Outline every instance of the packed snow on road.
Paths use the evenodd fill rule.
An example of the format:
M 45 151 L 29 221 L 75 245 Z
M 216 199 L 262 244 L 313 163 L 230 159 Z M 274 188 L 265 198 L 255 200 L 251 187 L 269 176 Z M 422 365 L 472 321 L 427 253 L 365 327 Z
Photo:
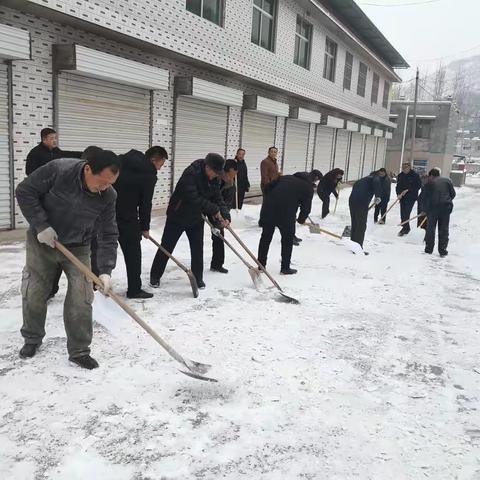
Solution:
M 46 338 L 38 354 L 31 360 L 19 359 L 21 315 L 20 279 L 25 256 L 24 243 L 0 244 L 0 478 L 7 480 L 60 480 L 285 479 L 393 479 L 475 480 L 480 478 L 480 240 L 480 179 L 470 179 L 470 185 L 459 189 L 451 219 L 449 256 L 441 259 L 436 251 L 432 256 L 423 253 L 423 230 L 413 228 L 409 235 L 398 238 L 399 209 L 395 206 L 388 215 L 386 225 L 375 225 L 370 214 L 365 246 L 371 255 L 353 255 L 347 243 L 298 225 L 297 234 L 304 241 L 294 250 L 292 267 L 299 270 L 297 276 L 279 276 L 280 237 L 277 231 L 270 252 L 268 267 L 287 294 L 299 299 L 300 305 L 282 303 L 265 276 L 263 291 L 255 291 L 246 267 L 228 250 L 225 266 L 231 271 L 226 275 L 205 271 L 206 289 L 194 300 L 186 275 L 171 262 L 152 301 L 128 301 L 138 314 L 185 357 L 214 365 L 209 373 L 218 383 L 203 382 L 183 375 L 168 354 L 114 303 L 95 294 L 93 355 L 101 363 L 98 370 L 85 371 L 68 362 L 62 312 L 66 282 L 63 277 L 60 292 L 49 304 Z M 257 224 L 260 205 L 246 205 L 241 214 L 233 214 L 233 227 L 255 253 L 261 231 Z M 336 214 L 321 221 L 321 226 L 339 234 L 349 222 L 347 189 L 343 189 Z M 114 289 L 124 295 L 126 284 L 124 262 L 120 255 L 114 275 Z M 144 241 L 143 279 L 146 286 L 155 247 Z M 190 251 L 185 237 L 174 252 L 188 264 Z M 157 218 L 150 233 L 161 239 L 163 219 Z M 205 266 L 209 265 L 211 240 L 205 232 Z M 320 222 L 321 203 L 315 198 L 312 218 Z

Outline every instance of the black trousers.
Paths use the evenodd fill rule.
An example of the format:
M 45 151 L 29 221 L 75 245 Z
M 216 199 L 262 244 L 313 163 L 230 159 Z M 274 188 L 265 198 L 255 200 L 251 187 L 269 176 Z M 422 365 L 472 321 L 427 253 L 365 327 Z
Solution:
M 259 244 L 258 251 L 258 261 L 266 267 L 269 248 L 276 228 L 277 226 L 279 228 L 281 235 L 281 269 L 286 269 L 290 268 L 291 257 L 293 248 L 293 241 L 295 233 L 295 222 L 284 225 L 262 225 L 262 233 Z
M 237 203 L 237 198 L 236 195 L 233 202 L 234 204 L 234 208 L 238 208 L 240 210 L 242 209 L 246 192 L 245 190 L 238 189 L 238 206 Z
M 374 217 L 374 221 L 376 222 L 378 221 L 379 213 L 381 218 L 384 216 L 387 210 L 388 205 L 388 201 L 386 201 L 382 200 L 380 204 L 376 205 L 375 204 Z M 385 216 L 384 221 L 386 221 L 386 217 Z
M 403 222 L 409 219 L 411 215 L 412 210 L 416 200 L 415 198 L 404 197 L 400 201 L 401 222 Z M 409 232 L 410 230 L 410 223 L 405 223 L 407 224 L 403 225 L 402 230 Z
M 122 225 L 118 224 L 119 233 L 119 237 L 118 241 L 122 250 L 126 266 L 128 287 L 127 292 L 128 295 L 134 295 L 140 292 L 142 286 L 141 277 L 141 264 L 142 260 L 141 245 L 141 232 L 138 225 Z
M 225 245 L 223 241 L 217 236 L 212 234 L 212 251 L 211 268 L 216 269 L 222 268 L 225 260 Z M 224 237 L 224 228 L 220 229 L 220 234 Z
M 363 249 L 363 244 L 366 230 L 368 214 L 368 207 L 359 207 L 355 205 L 350 202 L 349 204 L 351 219 L 351 234 L 350 236 L 351 240 L 359 244 Z
M 435 245 L 435 232 L 438 224 L 438 250 L 440 254 L 446 253 L 449 241 L 449 223 L 451 211 L 452 211 L 451 206 L 447 205 L 448 206 L 441 206 L 434 209 L 428 213 L 427 222 L 427 226 L 425 240 L 426 245 L 424 250 L 432 252 Z
M 321 193 L 320 198 L 322 201 L 322 218 L 325 218 L 330 212 L 329 208 L 330 204 L 330 194 Z
M 192 226 L 186 227 L 172 222 L 167 219 L 162 237 L 161 244 L 168 252 L 172 253 L 181 235 L 185 232 L 189 240 L 191 255 L 191 269 L 197 281 L 203 281 L 203 250 L 204 224 L 203 220 Z M 152 280 L 159 280 L 162 276 L 165 270 L 169 258 L 162 252 L 158 250 L 151 267 L 150 276 Z

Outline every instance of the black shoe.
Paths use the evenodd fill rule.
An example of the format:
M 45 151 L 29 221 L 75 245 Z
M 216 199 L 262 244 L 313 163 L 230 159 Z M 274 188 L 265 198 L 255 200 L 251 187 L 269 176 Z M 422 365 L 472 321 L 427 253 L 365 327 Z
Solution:
M 378 223 L 378 219 L 374 219 L 374 222 L 375 224 Z
M 280 273 L 283 275 L 292 275 L 297 273 L 297 271 L 296 269 L 288 268 L 282 268 Z
M 154 295 L 141 289 L 140 291 L 135 294 L 131 294 L 127 292 L 127 298 L 132 299 L 148 299 L 153 297 Z
M 41 344 L 35 344 L 29 343 L 24 345 L 19 352 L 19 356 L 24 359 L 33 357 L 36 353 L 37 350 L 40 345 Z
M 432 254 L 433 253 L 433 249 L 425 248 L 424 252 L 428 254 Z
M 444 251 L 439 252 L 441 258 L 443 258 L 447 256 L 448 256 L 448 251 L 444 250 Z
M 226 274 L 228 273 L 228 269 L 226 269 L 223 267 L 212 267 L 211 265 L 210 269 L 211 271 L 221 273 Z
M 294 241 L 298 242 L 302 242 L 303 240 L 295 235 L 294 237 Z
M 83 368 L 91 370 L 99 367 L 99 365 L 97 361 L 89 355 L 85 355 L 83 356 L 74 358 L 70 357 L 69 360 L 74 363 Z
M 403 236 L 407 234 L 408 232 L 402 229 L 398 234 L 398 236 L 402 237 Z
M 57 285 L 53 287 L 47 299 L 47 301 L 55 297 L 59 290 L 59 286 Z
M 378 224 L 383 225 L 385 224 L 385 219 L 378 221 Z
M 197 281 L 197 285 L 199 289 L 205 289 L 206 287 L 206 285 L 203 280 L 199 280 L 201 281 Z
M 160 286 L 160 279 L 155 279 L 151 278 L 149 283 L 152 288 L 159 288 Z
M 299 246 L 300 244 L 294 237 L 293 241 L 293 245 L 295 246 Z

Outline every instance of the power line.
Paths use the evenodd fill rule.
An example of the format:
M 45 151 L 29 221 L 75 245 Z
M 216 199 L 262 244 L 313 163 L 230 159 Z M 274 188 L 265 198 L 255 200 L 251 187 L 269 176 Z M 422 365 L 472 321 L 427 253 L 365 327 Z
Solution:
M 419 1 L 407 3 L 387 4 L 369 3 L 359 2 L 358 5 L 361 5 L 377 7 L 401 7 L 408 6 L 423 5 L 440 2 L 442 0 L 422 0 L 424 1 Z

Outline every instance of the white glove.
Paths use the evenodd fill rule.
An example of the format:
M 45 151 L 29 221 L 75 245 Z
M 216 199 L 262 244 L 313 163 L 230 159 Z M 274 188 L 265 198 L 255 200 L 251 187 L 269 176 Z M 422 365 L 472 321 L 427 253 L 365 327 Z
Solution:
M 47 245 L 51 247 L 51 248 L 55 248 L 55 242 L 58 238 L 56 231 L 51 227 L 48 227 L 36 235 L 39 242 Z
M 375 200 L 375 205 L 377 205 L 381 203 L 381 199 L 380 197 L 376 197 Z
M 99 277 L 104 287 L 100 289 L 102 293 L 107 297 L 111 289 L 112 283 L 111 276 L 107 274 L 101 274 Z

